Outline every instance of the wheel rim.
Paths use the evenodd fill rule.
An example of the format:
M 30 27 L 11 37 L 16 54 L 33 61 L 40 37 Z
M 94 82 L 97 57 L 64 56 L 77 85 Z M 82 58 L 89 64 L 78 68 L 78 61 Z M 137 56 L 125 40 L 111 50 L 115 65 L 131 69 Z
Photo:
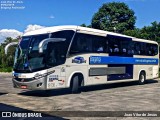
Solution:
M 140 80 L 142 83 L 146 80 L 145 79 L 144 75 L 141 75 Z

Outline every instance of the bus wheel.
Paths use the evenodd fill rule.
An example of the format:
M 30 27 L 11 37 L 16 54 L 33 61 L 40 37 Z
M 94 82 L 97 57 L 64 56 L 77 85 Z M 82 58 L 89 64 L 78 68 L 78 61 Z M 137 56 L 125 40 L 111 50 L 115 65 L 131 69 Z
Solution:
M 79 76 L 75 76 L 72 78 L 71 91 L 73 93 L 80 93 L 79 86 L 80 88 L 79 83 Z
M 145 83 L 146 77 L 145 72 L 140 72 L 139 79 L 139 81 L 138 81 L 140 85 L 143 85 Z

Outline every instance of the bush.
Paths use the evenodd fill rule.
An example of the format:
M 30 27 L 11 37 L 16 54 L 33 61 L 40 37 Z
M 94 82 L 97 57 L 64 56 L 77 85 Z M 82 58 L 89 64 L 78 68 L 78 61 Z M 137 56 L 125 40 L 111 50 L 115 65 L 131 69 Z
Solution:
M 6 67 L 4 68 L 0 68 L 0 72 L 12 72 L 12 67 Z

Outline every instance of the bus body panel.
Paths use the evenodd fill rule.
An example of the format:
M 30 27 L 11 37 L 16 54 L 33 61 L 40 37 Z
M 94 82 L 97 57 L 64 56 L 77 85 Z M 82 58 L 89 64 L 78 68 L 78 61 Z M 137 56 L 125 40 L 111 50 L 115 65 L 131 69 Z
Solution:
M 137 80 L 139 79 L 139 75 L 142 70 L 144 70 L 146 73 L 146 79 L 151 79 L 158 78 L 159 74 L 159 60 L 157 65 L 149 64 L 151 65 L 134 65 L 134 79 Z M 158 55 L 152 56 L 145 56 L 135 55 L 132 57 L 137 58 L 152 58 L 159 59 L 159 56 Z
M 66 82 L 65 78 L 66 80 L 65 76 L 66 78 L 66 73 L 65 66 L 63 65 L 62 65 L 48 69 L 48 72 L 52 71 L 56 71 L 53 73 L 48 75 L 47 78 L 47 84 L 46 88 L 48 89 L 61 88 L 65 88 L 66 86 Z
M 47 70 L 42 70 L 37 72 L 31 73 L 15 73 L 13 70 L 12 76 L 13 74 L 12 83 L 13 81 L 13 86 L 16 88 L 26 89 L 35 90 L 45 90 L 46 88 L 47 81 L 45 80 L 47 79 L 45 74 L 47 73 Z M 44 77 L 40 77 L 43 75 L 45 75 Z
M 84 85 L 91 84 L 91 81 L 87 80 L 88 78 L 88 56 L 86 55 L 76 55 L 78 56 L 69 57 L 66 61 L 66 73 L 67 87 L 70 87 L 70 83 L 72 79 L 73 76 L 77 73 L 79 73 L 83 75 L 84 79 Z

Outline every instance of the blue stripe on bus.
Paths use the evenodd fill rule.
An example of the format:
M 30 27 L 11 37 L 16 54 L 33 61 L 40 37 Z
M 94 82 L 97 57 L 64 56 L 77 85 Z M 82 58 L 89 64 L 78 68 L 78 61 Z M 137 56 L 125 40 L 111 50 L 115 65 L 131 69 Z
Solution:
M 91 56 L 89 60 L 89 63 L 92 64 L 138 64 L 142 65 L 140 64 L 146 65 L 144 64 L 148 65 L 152 65 L 150 64 L 157 65 L 159 61 L 159 60 L 155 58 L 140 58 L 126 57 L 110 56 Z

